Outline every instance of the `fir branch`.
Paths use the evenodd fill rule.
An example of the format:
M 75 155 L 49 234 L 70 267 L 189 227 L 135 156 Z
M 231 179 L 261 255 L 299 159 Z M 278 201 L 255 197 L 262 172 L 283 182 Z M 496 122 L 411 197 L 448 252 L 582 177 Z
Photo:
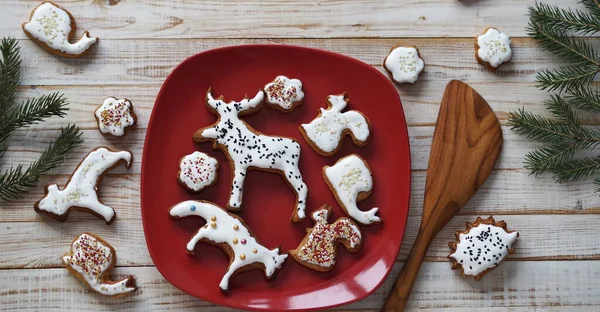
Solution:
M 579 10 L 572 11 L 571 9 L 566 10 L 543 3 L 536 2 L 534 6 L 528 8 L 532 23 L 544 24 L 560 32 L 578 32 L 584 35 L 590 35 L 600 31 L 600 21 L 597 17 Z
M 63 117 L 68 110 L 67 106 L 67 101 L 63 94 L 56 92 L 49 95 L 44 95 L 40 97 L 28 100 L 21 104 L 18 108 L 14 108 L 9 111 L 4 119 L 4 122 L 0 126 L 0 142 L 3 142 L 11 132 L 20 127 L 26 127 L 44 121 L 44 119 L 53 116 Z
M 544 104 L 553 114 L 558 121 L 562 123 L 567 124 L 574 127 L 579 127 L 580 123 L 579 118 L 577 114 L 565 100 L 561 97 L 557 95 L 551 95 L 550 99 L 545 101 Z
M 549 70 L 544 70 L 538 73 L 536 77 L 537 86 L 543 90 L 562 92 L 566 90 L 573 92 L 577 89 L 592 82 L 598 71 L 598 67 L 579 65 L 578 66 L 560 67 L 559 69 Z
M 554 168 L 559 164 L 573 157 L 574 153 L 577 149 L 577 145 L 575 141 L 570 144 L 555 144 L 541 148 L 535 151 L 528 153 L 525 158 L 525 168 L 531 170 L 531 174 L 538 175 Z
M 555 29 L 550 25 L 542 22 L 535 22 L 531 20 L 526 30 L 531 37 L 539 41 L 542 47 L 547 50 L 552 52 L 570 63 L 577 65 L 582 65 L 595 66 L 596 70 L 600 66 L 600 62 L 594 49 L 583 40 L 576 38 L 567 36 L 562 32 Z
M 33 163 L 24 171 L 22 165 L 9 168 L 0 178 L 0 198 L 4 200 L 9 200 L 21 198 L 21 194 L 26 188 L 34 186 L 39 182 L 39 179 L 42 174 L 57 167 L 66 155 L 73 149 L 81 145 L 83 141 L 81 137 L 82 134 L 77 126 L 73 125 L 69 125 L 62 129 L 60 136 L 46 148 L 39 159 Z
M 600 15 L 600 4 L 599 0 L 581 0 L 580 3 L 582 3 L 585 7 L 585 8 L 589 10 L 593 16 L 599 17 Z
M 600 112 L 600 92 L 597 90 L 593 90 L 589 87 L 582 86 L 584 87 L 577 88 L 573 90 L 569 93 L 565 94 L 565 98 L 570 105 L 589 112 Z
M 21 60 L 19 54 L 20 48 L 16 39 L 12 38 L 3 38 L 0 44 L 0 52 L 2 55 L 0 62 L 0 120 L 6 110 L 14 104 L 16 89 L 19 83 L 20 77 L 20 68 Z
M 558 166 L 552 170 L 554 172 L 557 179 L 557 182 L 561 183 L 578 180 L 592 175 L 600 169 L 600 157 L 588 157 L 584 158 L 578 159 L 573 159 L 563 162 Z

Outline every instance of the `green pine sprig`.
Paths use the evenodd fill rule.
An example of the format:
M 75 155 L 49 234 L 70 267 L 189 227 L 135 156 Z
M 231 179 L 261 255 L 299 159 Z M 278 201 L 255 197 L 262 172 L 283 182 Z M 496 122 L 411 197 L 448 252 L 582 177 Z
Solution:
M 25 101 L 16 105 L 16 91 L 19 83 L 21 59 L 19 55 L 20 51 L 17 40 L 10 38 L 4 38 L 0 43 L 0 53 L 2 57 L 0 61 L 0 159 L 2 159 L 7 149 L 6 142 L 11 133 L 21 128 L 25 128 L 43 121 L 47 118 L 54 116 L 63 117 L 67 111 L 67 101 L 63 94 L 54 93 Z M 22 164 L 10 168 L 0 175 L 0 200 L 10 200 L 20 198 L 27 188 L 34 186 L 39 182 L 41 175 L 59 166 L 66 154 L 83 143 L 81 130 L 74 125 L 69 125 L 63 128 L 59 137 L 46 148 L 38 160 L 26 167 Z
M 600 157 L 578 157 L 578 151 L 595 150 L 600 146 L 600 129 L 596 127 L 587 127 L 581 124 L 579 110 L 589 113 L 600 113 L 600 91 L 592 83 L 600 69 L 600 59 L 589 38 L 584 38 L 600 31 L 600 0 L 582 0 L 581 2 L 588 11 L 565 9 L 542 3 L 536 3 L 529 8 L 530 20 L 526 30 L 530 36 L 539 42 L 542 48 L 551 52 L 565 62 L 559 68 L 543 70 L 537 74 L 536 81 L 539 88 L 553 93 L 544 104 L 553 117 L 547 117 L 520 109 L 510 113 L 508 124 L 514 131 L 533 140 L 546 144 L 542 147 L 525 155 L 525 167 L 535 175 L 551 172 L 559 183 L 575 181 L 600 174 Z M 600 175 L 594 181 L 600 192 Z

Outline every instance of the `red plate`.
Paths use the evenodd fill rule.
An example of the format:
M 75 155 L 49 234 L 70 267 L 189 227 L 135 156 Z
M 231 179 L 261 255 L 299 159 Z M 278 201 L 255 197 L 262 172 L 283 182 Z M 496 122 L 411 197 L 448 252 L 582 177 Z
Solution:
M 160 273 L 176 287 L 198 298 L 234 308 L 259 310 L 318 309 L 346 304 L 366 297 L 380 286 L 394 265 L 400 247 L 408 214 L 410 190 L 410 155 L 406 123 L 397 91 L 386 77 L 367 64 L 339 54 L 302 47 L 275 45 L 248 45 L 222 48 L 203 52 L 185 60 L 168 76 L 157 98 L 148 127 L 143 154 L 141 185 L 141 201 L 144 230 L 151 257 Z M 289 115 L 264 107 L 262 111 L 243 118 L 256 129 L 267 134 L 294 137 L 302 144 L 300 168 L 308 188 L 307 216 L 323 204 L 334 205 L 330 222 L 344 215 L 324 181 L 321 170 L 324 165 L 332 165 L 339 158 L 355 152 L 367 160 L 374 177 L 374 188 L 372 196 L 358 205 L 364 210 L 377 206 L 384 223 L 363 228 L 364 247 L 359 253 L 350 254 L 340 246 L 336 268 L 329 273 L 319 273 L 302 266 L 289 257 L 274 279 L 267 282 L 260 270 L 244 272 L 230 279 L 229 294 L 223 294 L 217 286 L 229 263 L 227 256 L 220 248 L 199 242 L 194 256 L 186 255 L 185 244 L 205 222 L 202 218 L 171 219 L 168 212 L 170 207 L 181 201 L 191 199 L 207 200 L 223 206 L 227 203 L 231 180 L 229 167 L 223 153 L 212 149 L 211 143 L 195 144 L 191 137 L 196 130 L 214 123 L 218 118 L 206 110 L 204 101 L 207 90 L 212 85 L 215 97 L 222 94 L 228 99 L 240 99 L 246 94 L 252 96 L 278 74 L 300 79 L 304 85 L 305 102 Z M 294 225 L 289 220 L 295 205 L 295 195 L 279 175 L 251 170 L 245 182 L 242 216 L 260 241 L 269 249 L 280 245 L 283 252 L 295 248 L 305 235 L 305 228 L 313 226 L 311 218 Z M 344 139 L 342 149 L 333 157 L 321 157 L 308 146 L 298 130 L 300 124 L 312 120 L 317 114 L 319 107 L 326 107 L 325 96 L 346 92 L 350 98 L 348 108 L 362 111 L 372 122 L 373 138 L 367 147 L 357 148 L 348 137 Z M 221 165 L 217 184 L 197 194 L 188 193 L 176 180 L 179 160 L 182 156 L 197 150 L 207 153 L 218 159 Z

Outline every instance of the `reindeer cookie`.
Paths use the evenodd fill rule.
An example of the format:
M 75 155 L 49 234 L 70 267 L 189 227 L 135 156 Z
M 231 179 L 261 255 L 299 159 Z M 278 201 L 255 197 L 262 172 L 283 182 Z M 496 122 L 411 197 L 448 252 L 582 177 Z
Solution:
M 101 238 L 91 233 L 83 233 L 72 242 L 70 252 L 61 258 L 66 268 L 80 280 L 88 285 L 95 291 L 105 296 L 120 297 L 132 292 L 136 290 L 136 284 L 132 275 L 120 281 L 111 281 L 108 276 L 114 267 L 116 262 L 116 253 L 113 247 Z
M 124 162 L 127 168 L 131 167 L 132 155 L 130 151 L 113 151 L 105 147 L 98 147 L 90 152 L 77 167 L 71 176 L 63 190 L 60 190 L 57 184 L 52 184 L 45 187 L 45 197 L 39 201 L 35 203 L 34 207 L 37 212 L 46 214 L 51 217 L 60 221 L 66 220 L 70 211 L 72 208 L 89 212 L 105 220 L 107 224 L 112 223 L 116 217 L 114 209 L 103 204 L 99 201 L 97 193 L 97 186 L 100 180 L 106 171 L 117 166 L 120 162 Z
M 263 91 L 259 91 L 253 99 L 246 98 L 238 102 L 234 101 L 226 103 L 222 97 L 214 99 L 209 88 L 206 102 L 208 109 L 219 116 L 219 120 L 211 126 L 197 130 L 193 137 L 195 142 L 213 141 L 213 147 L 222 150 L 228 158 L 233 178 L 229 201 L 227 207 L 231 210 L 241 210 L 244 182 L 248 169 L 256 169 L 280 173 L 287 181 L 297 195 L 297 203 L 292 216 L 292 221 L 297 222 L 303 220 L 305 216 L 305 208 L 308 189 L 302 178 L 299 168 L 300 144 L 296 141 L 289 138 L 265 135 L 254 129 L 244 121 L 239 118 L 239 114 L 246 114 L 259 110 L 264 97 Z
M 128 127 L 135 125 L 137 117 L 134 112 L 132 103 L 127 99 L 118 99 L 113 97 L 109 97 L 104 100 L 103 104 L 98 107 L 95 111 L 94 114 L 98 124 L 99 131 L 103 134 L 109 134 L 120 137 L 126 133 Z
M 331 213 L 331 206 L 325 205 L 312 214 L 312 218 L 315 223 L 314 227 L 307 230 L 307 234 L 297 248 L 289 252 L 294 260 L 307 267 L 319 271 L 324 272 L 332 270 L 335 266 L 337 254 L 337 245 L 341 244 L 350 252 L 357 252 L 361 249 L 362 245 L 361 233 L 358 227 L 351 219 L 343 217 L 338 219 L 333 224 L 328 224 L 328 218 Z
M 193 153 L 182 157 L 179 164 L 178 181 L 187 189 L 194 192 L 198 192 L 207 187 L 214 185 L 216 182 L 218 174 L 219 164 L 216 159 L 204 153 L 197 151 Z
M 379 208 L 373 208 L 368 211 L 362 211 L 357 207 L 357 203 L 369 197 L 372 191 L 373 185 L 372 173 L 365 160 L 355 154 L 351 154 L 340 159 L 332 166 L 326 166 L 322 169 L 325 181 L 334 195 L 338 203 L 347 214 L 355 220 L 362 224 L 367 225 L 381 222 L 381 220 L 376 214 Z
M 66 10 L 58 5 L 51 2 L 44 2 L 35 8 L 30 17 L 29 22 L 23 23 L 22 27 L 26 35 L 35 42 L 50 53 L 67 57 L 78 57 L 86 54 L 91 46 L 98 41 L 98 38 L 90 38 L 87 31 L 84 32 L 82 38 L 77 42 L 72 45 L 69 41 L 76 32 L 76 24 L 72 15 Z
M 229 281 L 232 276 L 239 272 L 254 269 L 262 269 L 267 279 L 272 278 L 275 272 L 280 269 L 288 254 L 279 255 L 279 248 L 270 250 L 259 243 L 243 220 L 238 216 L 230 213 L 210 202 L 189 200 L 180 203 L 170 208 L 170 215 L 175 219 L 191 216 L 199 216 L 206 220 L 207 224 L 200 228 L 188 243 L 186 249 L 189 254 L 193 254 L 195 246 L 199 241 L 210 243 L 221 247 L 230 258 L 229 266 L 219 285 L 222 291 L 227 292 L 229 288 Z
M 371 136 L 371 126 L 369 120 L 361 112 L 352 110 L 342 113 L 341 111 L 347 106 L 348 99 L 344 93 L 340 95 L 330 95 L 327 99 L 329 105 L 327 109 L 320 108 L 319 115 L 308 124 L 302 124 L 299 129 L 309 145 L 319 154 L 323 156 L 329 156 L 333 155 L 339 150 L 341 141 L 344 135 L 349 135 L 357 146 L 364 146 L 369 143 Z
M 304 99 L 304 94 L 302 88 L 302 82 L 297 79 L 290 79 L 285 76 L 277 76 L 273 81 L 264 86 L 264 90 L 267 104 L 272 107 L 286 113 L 291 112 L 294 108 L 302 103 Z

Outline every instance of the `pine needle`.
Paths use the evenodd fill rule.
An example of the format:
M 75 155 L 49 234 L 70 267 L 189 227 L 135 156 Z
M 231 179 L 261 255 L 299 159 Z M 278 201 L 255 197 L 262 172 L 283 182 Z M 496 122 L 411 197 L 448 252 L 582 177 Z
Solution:
M 36 185 L 39 181 L 41 175 L 59 166 L 63 159 L 69 152 L 83 143 L 82 134 L 76 125 L 70 125 L 62 129 L 60 136 L 46 148 L 39 159 L 33 163 L 24 171 L 23 165 L 9 168 L 0 178 L 0 198 L 4 200 L 10 200 L 22 198 L 22 193 L 28 188 Z
M 582 3 L 585 7 L 585 8 L 589 10 L 592 15 L 597 18 L 600 16 L 600 2 L 597 0 L 581 0 L 580 3 Z
M 565 100 L 561 97 L 557 95 L 551 95 L 550 99 L 545 101 L 544 104 L 552 113 L 559 122 L 575 127 L 579 127 L 580 123 L 579 118 L 577 114 Z
M 585 157 L 587 158 L 576 159 L 572 159 L 561 163 L 560 167 L 556 167 L 556 168 L 552 170 L 555 174 L 558 183 L 562 183 L 571 181 L 575 181 L 592 175 L 597 172 L 600 168 L 600 157 Z
M 0 52 L 3 56 L 0 60 L 0 121 L 7 108 L 14 104 L 16 89 L 19 83 L 20 77 L 20 68 L 21 60 L 19 55 L 20 49 L 17 40 L 13 38 L 3 38 L 0 43 Z
M 581 87 L 590 84 L 593 80 L 598 71 L 598 68 L 592 66 L 582 65 L 575 65 L 577 66 L 560 67 L 559 69 L 549 70 L 544 70 L 538 73 L 536 77 L 537 87 L 543 90 L 562 92 L 566 90 L 573 90 Z
M 600 92 L 597 90 L 593 90 L 589 87 L 584 87 L 573 89 L 569 94 L 565 94 L 565 98 L 568 102 L 569 105 L 573 106 L 586 111 L 600 113 Z
M 530 174 L 538 175 L 553 169 L 559 164 L 573 157 L 575 151 L 577 150 L 576 143 L 569 144 L 555 144 L 541 148 L 535 151 L 528 153 L 525 158 L 525 168 L 531 170 Z
M 532 23 L 543 24 L 560 32 L 577 32 L 583 35 L 590 35 L 600 31 L 600 22 L 596 17 L 591 14 L 583 12 L 579 10 L 563 9 L 543 3 L 536 2 L 533 7 L 529 7 L 529 13 Z

